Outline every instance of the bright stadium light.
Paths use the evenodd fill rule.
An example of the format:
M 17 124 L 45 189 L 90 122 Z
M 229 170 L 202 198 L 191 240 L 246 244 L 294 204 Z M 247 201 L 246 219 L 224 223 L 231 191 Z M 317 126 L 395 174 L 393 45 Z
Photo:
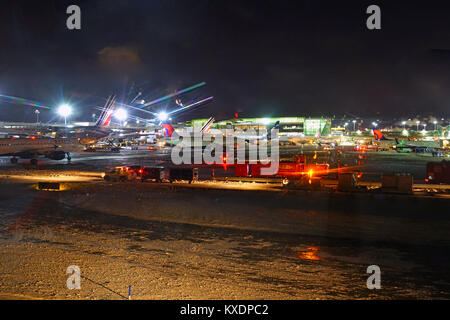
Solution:
M 158 115 L 158 119 L 162 121 L 164 121 L 168 119 L 168 115 L 167 113 L 163 111 L 164 112 L 160 112 Z
M 58 114 L 63 117 L 64 117 L 65 123 L 66 125 L 67 123 L 67 118 L 72 112 L 72 111 L 71 107 L 65 104 L 62 104 L 58 109 Z
M 128 115 L 127 111 L 125 109 L 121 108 L 117 110 L 114 115 L 118 120 L 123 121 L 127 119 Z

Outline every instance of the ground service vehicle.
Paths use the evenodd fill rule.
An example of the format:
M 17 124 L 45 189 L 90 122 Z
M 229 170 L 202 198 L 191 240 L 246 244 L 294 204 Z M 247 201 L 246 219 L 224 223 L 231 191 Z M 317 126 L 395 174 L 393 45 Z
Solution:
M 145 167 L 139 171 L 141 171 L 140 175 L 142 183 L 143 182 L 147 180 L 154 180 L 157 182 L 161 182 L 162 180 L 162 173 L 164 169 L 163 167 Z
M 193 183 L 191 182 L 198 179 L 198 169 L 196 168 L 172 168 L 174 169 L 170 169 L 169 176 L 169 178 L 170 182 L 183 180 L 185 181 L 189 181 L 189 183 Z
M 128 168 L 128 172 L 133 172 L 135 173 L 137 177 L 141 177 L 143 172 L 143 167 L 139 165 L 135 165 L 131 166 L 126 167 Z
M 444 160 L 440 162 L 431 162 L 427 163 L 427 172 L 425 181 L 428 183 L 433 184 L 450 183 L 450 162 L 445 160 Z
M 329 171 L 329 164 L 306 164 L 306 157 L 303 155 L 293 157 L 292 159 L 280 159 L 278 168 L 278 172 L 273 176 L 277 177 L 296 178 L 300 178 L 303 176 L 320 176 L 327 175 Z M 264 175 L 263 176 L 261 169 L 265 167 L 269 167 L 271 163 L 267 164 L 260 164 L 262 163 L 251 164 L 245 163 L 247 164 L 235 164 L 235 177 L 269 177 Z
M 137 176 L 135 172 L 127 167 L 117 167 L 112 170 L 103 174 L 103 177 L 105 181 L 127 181 L 134 180 Z

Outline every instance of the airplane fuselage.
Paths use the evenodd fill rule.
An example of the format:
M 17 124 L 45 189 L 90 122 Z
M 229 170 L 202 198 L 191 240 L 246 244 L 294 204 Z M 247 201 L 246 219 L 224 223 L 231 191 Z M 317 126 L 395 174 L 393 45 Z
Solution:
M 51 155 L 60 152 L 68 153 L 73 152 L 79 152 L 84 149 L 84 145 L 80 143 L 80 139 L 56 138 L 34 138 L 36 139 L 28 138 L 9 138 L 7 139 L 0 139 L 0 156 L 16 156 L 33 158 L 40 155 Z

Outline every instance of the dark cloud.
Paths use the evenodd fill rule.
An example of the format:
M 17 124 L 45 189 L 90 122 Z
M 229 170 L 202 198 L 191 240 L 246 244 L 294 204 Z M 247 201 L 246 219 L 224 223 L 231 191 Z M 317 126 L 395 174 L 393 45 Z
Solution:
M 203 81 L 207 83 L 205 87 L 183 97 L 186 101 L 214 94 L 215 102 L 189 113 L 185 117 L 208 116 L 213 113 L 217 118 L 231 116 L 237 111 L 247 116 L 284 115 L 332 115 L 353 114 L 357 115 L 414 116 L 418 114 L 435 114 L 439 117 L 448 115 L 450 76 L 448 5 L 445 1 L 377 1 L 382 11 L 382 30 L 370 31 L 365 27 L 366 9 L 373 1 L 342 1 L 206 0 L 124 1 L 96 0 L 82 1 L 56 0 L 40 1 L 2 0 L 0 4 L 0 36 L 3 40 L 0 50 L 0 92 L 21 96 L 48 104 L 64 97 L 75 98 L 82 93 L 92 98 L 78 102 L 90 112 L 91 106 L 113 92 L 127 100 L 133 86 L 150 100 Z M 66 6 L 77 3 L 82 9 L 82 31 L 70 31 L 65 28 Z M 33 118 L 32 109 L 29 115 L 23 113 L 23 108 L 10 107 L 10 118 Z
M 105 67 L 109 68 L 116 69 L 134 68 L 139 66 L 141 62 L 139 55 L 136 49 L 131 47 L 123 46 L 118 46 L 114 47 L 108 46 L 103 48 L 98 52 L 98 56 L 100 64 Z

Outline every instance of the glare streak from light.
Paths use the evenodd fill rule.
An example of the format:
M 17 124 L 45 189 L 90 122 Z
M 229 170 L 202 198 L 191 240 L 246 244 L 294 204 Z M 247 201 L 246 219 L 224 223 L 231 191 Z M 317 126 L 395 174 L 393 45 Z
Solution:
M 34 107 L 41 108 L 49 110 L 51 109 L 51 107 L 43 105 L 33 101 L 26 99 L 18 97 L 11 96 L 5 95 L 0 94 L 0 98 L 4 98 L 6 99 L 5 102 L 15 104 L 20 104 Z
M 173 114 L 179 112 L 188 108 L 190 108 L 198 105 L 209 101 L 213 99 L 213 96 L 211 96 L 209 97 L 204 99 L 191 104 L 178 109 L 176 109 L 170 112 L 167 113 L 169 114 Z
M 158 103 L 171 98 L 178 95 L 182 94 L 200 87 L 205 85 L 206 84 L 205 82 L 201 82 L 201 83 L 195 85 L 178 91 L 172 94 L 167 95 L 161 98 L 159 98 L 157 99 L 144 104 L 143 107 L 147 107 L 154 104 Z

